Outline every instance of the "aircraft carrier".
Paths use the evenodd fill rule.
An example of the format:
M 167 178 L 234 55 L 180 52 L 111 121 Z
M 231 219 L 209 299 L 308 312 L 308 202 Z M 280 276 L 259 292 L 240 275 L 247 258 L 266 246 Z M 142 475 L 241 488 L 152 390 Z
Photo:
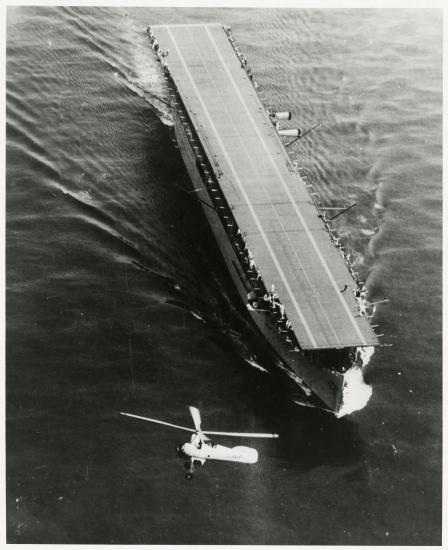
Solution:
M 254 324 L 270 345 L 274 360 L 297 384 L 305 394 L 317 398 L 323 408 L 341 416 L 362 408 L 370 397 L 371 389 L 363 380 L 363 370 L 379 341 L 369 321 L 365 286 L 359 281 L 323 210 L 319 208 L 282 143 L 278 121 L 291 117 L 287 112 L 273 113 L 263 105 L 257 91 L 258 86 L 244 56 L 234 41 L 230 28 L 217 24 L 173 24 L 147 27 L 151 46 L 160 63 L 170 90 L 175 136 L 193 186 L 192 191 L 202 206 L 236 288 Z M 282 133 L 297 137 L 298 132 L 293 129 Z

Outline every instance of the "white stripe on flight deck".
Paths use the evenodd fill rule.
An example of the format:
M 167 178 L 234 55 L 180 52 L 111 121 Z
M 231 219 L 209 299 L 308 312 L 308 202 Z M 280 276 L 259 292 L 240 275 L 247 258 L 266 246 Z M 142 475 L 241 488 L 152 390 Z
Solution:
M 316 293 L 316 289 L 312 283 L 298 253 L 291 240 L 291 238 L 284 226 L 281 218 L 276 208 L 269 200 L 269 194 L 266 188 L 266 181 L 264 181 L 260 174 L 259 168 L 255 163 L 247 148 L 245 141 L 242 137 L 232 117 L 227 109 L 223 108 L 223 112 L 227 117 L 229 124 L 233 127 L 240 142 L 241 150 L 245 152 L 250 166 L 253 172 L 257 177 L 259 183 L 259 187 L 263 190 L 268 202 L 266 204 L 270 206 L 280 227 L 281 227 L 288 243 L 304 277 L 308 284 L 312 293 Z M 222 92 L 217 85 L 215 80 L 210 73 L 207 63 L 204 61 L 201 49 L 198 45 L 193 35 L 197 36 L 197 33 L 188 32 L 196 49 L 197 56 L 201 61 L 204 69 L 210 78 L 212 85 L 216 92 L 217 96 L 223 98 Z M 326 310 L 323 306 L 318 295 L 314 294 L 315 299 L 320 308 L 323 317 L 327 322 L 329 329 L 333 334 L 338 346 L 340 345 L 340 340 Z M 316 314 L 316 319 L 319 325 L 321 320 Z M 325 335 L 325 333 L 322 329 L 322 334 Z M 290 204 L 288 201 L 284 204 Z
M 179 49 L 171 30 L 167 26 L 167 30 L 176 51 L 193 88 L 194 89 L 199 101 L 224 155 L 245 200 L 265 243 L 283 282 L 287 290 L 313 346 L 316 347 L 317 343 L 312 333 L 300 308 L 278 260 L 248 197 L 236 170 L 222 141 L 207 108 L 205 104 L 182 54 Z
M 203 27 L 208 35 L 211 42 L 233 86 L 262 145 L 279 179 L 282 183 L 285 191 L 296 213 L 306 232 L 308 237 L 328 276 L 337 295 L 343 306 L 352 324 L 364 345 L 366 345 L 366 341 L 347 303 L 344 299 L 336 282 L 312 234 L 295 202 L 290 190 L 281 173 L 276 163 L 272 158 L 266 144 L 238 87 L 218 48 L 212 35 L 205 24 Z

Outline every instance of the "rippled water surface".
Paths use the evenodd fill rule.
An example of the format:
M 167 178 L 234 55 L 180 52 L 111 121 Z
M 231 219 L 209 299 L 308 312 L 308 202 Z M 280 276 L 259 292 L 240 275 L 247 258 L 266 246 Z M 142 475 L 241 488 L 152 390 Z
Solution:
M 441 534 L 441 428 L 442 24 L 440 11 L 374 10 L 210 10 L 9 7 L 7 17 L 7 511 L 9 543 L 267 544 L 439 544 Z M 144 33 L 146 24 L 219 21 L 232 25 L 234 37 L 254 69 L 266 106 L 291 109 L 303 129 L 321 120 L 321 127 L 290 149 L 326 205 L 355 200 L 359 205 L 336 222 L 373 299 L 390 298 L 374 315 L 384 342 L 394 345 L 378 349 L 366 374 L 374 392 L 367 409 L 339 421 L 321 411 L 293 405 L 279 380 L 248 362 L 257 351 L 199 206 L 178 187 L 188 185 L 188 176 L 170 135 L 166 89 Z M 187 404 L 198 405 L 209 430 L 279 431 L 280 440 L 256 442 L 261 460 L 254 466 L 209 462 L 189 484 L 174 451 L 182 433 L 120 417 L 121 409 L 188 425 Z

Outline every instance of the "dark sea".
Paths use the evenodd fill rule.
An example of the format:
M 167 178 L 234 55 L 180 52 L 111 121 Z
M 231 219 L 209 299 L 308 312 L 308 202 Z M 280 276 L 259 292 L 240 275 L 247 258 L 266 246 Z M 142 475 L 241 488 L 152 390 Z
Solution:
M 7 539 L 9 543 L 434 545 L 441 543 L 442 339 L 442 10 L 307 10 L 8 7 L 7 14 L 6 118 L 6 315 Z M 357 206 L 334 221 L 363 279 L 367 281 L 371 300 L 390 299 L 377 308 L 374 320 L 382 342 L 365 373 L 374 393 L 365 409 L 339 420 L 322 410 L 295 405 L 280 377 L 264 366 L 268 360 L 259 351 L 197 201 L 181 189 L 189 186 L 188 174 L 172 139 L 167 90 L 144 31 L 147 24 L 216 21 L 231 25 L 235 40 L 253 68 L 265 105 L 290 110 L 303 130 L 320 121 L 322 126 L 288 149 L 326 205 L 357 202 Z M 255 466 L 208 461 L 191 482 L 185 481 L 183 463 L 175 455 L 176 442 L 188 439 L 186 433 L 120 416 L 119 410 L 190 426 L 188 404 L 200 407 L 205 428 L 215 430 L 279 432 L 281 439 L 255 441 L 261 459 Z M 236 441 L 225 437 L 219 442 L 232 446 Z

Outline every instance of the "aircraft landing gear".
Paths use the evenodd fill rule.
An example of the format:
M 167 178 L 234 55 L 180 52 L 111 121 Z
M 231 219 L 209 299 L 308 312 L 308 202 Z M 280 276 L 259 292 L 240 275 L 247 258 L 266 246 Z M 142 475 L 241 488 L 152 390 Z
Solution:
M 184 475 L 187 480 L 191 480 L 193 478 L 193 474 L 196 468 L 202 466 L 205 461 L 202 461 L 198 459 L 191 458 L 189 461 L 185 461 L 184 466 L 187 471 L 188 472 Z
M 185 473 L 185 478 L 190 481 L 193 477 L 194 469 L 195 471 L 194 461 L 186 461 L 184 465 L 186 470 L 188 470 L 186 474 Z

